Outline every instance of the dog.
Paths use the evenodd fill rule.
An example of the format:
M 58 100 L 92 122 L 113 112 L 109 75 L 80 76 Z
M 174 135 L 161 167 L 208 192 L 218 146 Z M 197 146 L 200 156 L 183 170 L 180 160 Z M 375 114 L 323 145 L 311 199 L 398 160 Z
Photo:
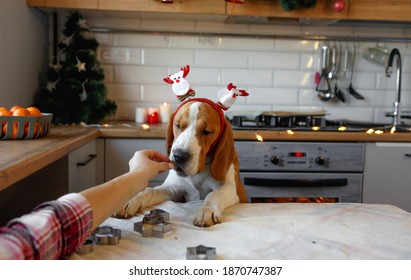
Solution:
M 168 200 L 177 201 L 191 201 L 204 200 L 202 206 L 194 216 L 193 225 L 201 227 L 208 227 L 221 222 L 223 211 L 228 207 L 240 202 L 243 203 L 247 202 L 246 194 L 239 175 L 239 161 L 234 145 L 234 140 L 231 126 L 219 106 L 210 100 L 203 98 L 193 98 L 184 102 L 171 114 L 167 129 L 166 140 L 166 150 L 171 161 L 175 163 L 175 167 L 169 171 L 167 178 L 162 185 L 152 188 L 148 188 L 131 199 L 115 216 L 125 218 L 133 216 L 145 208 L 156 205 Z

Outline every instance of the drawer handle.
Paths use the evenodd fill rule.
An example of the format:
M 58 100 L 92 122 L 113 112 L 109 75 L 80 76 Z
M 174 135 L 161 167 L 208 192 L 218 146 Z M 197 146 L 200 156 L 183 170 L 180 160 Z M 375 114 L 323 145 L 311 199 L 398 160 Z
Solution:
M 85 166 L 90 163 L 93 159 L 97 158 L 97 154 L 90 154 L 88 159 L 84 162 L 79 162 L 75 165 L 80 166 Z
M 404 153 L 405 157 L 411 157 L 411 154 L 410 153 L 406 153 L 405 155 Z

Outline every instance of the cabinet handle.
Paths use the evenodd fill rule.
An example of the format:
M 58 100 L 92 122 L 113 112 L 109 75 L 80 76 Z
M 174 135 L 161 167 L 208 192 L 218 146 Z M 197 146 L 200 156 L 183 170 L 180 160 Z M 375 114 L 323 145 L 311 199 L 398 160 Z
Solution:
M 97 154 L 90 154 L 88 159 L 86 161 L 82 162 L 79 162 L 75 165 L 80 166 L 85 166 L 89 163 L 94 159 L 97 158 Z
M 411 154 L 410 153 L 406 153 L 405 155 L 404 153 L 405 157 L 411 157 Z

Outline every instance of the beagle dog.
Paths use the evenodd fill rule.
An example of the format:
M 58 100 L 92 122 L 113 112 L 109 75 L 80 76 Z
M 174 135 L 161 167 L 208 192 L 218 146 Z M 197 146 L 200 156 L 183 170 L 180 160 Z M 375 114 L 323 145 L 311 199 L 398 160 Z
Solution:
M 220 107 L 209 99 L 201 98 L 194 98 L 186 101 L 171 115 L 167 130 L 166 141 L 166 146 L 169 157 L 175 164 L 175 168 L 171 170 L 163 184 L 153 188 L 148 188 L 131 199 L 115 216 L 120 217 L 130 217 L 147 207 L 159 204 L 167 200 L 180 201 L 187 201 L 204 200 L 202 206 L 194 216 L 193 224 L 200 227 L 208 227 L 221 222 L 223 210 L 239 202 L 247 202 L 245 191 L 239 177 L 239 160 L 235 149 L 231 125 L 226 119 Z

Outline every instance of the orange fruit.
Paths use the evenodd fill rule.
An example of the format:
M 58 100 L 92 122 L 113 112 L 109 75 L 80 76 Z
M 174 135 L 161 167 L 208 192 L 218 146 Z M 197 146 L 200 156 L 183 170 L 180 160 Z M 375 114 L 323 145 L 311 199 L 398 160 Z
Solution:
M 13 122 L 12 137 L 13 139 L 17 137 L 18 127 L 16 121 L 14 124 Z M 4 135 L 6 134 L 7 130 L 8 123 L 7 125 L 6 123 L 3 127 L 3 131 Z
M 0 111 L 2 111 L 7 110 L 8 112 L 8 109 L 4 107 L 0 107 Z
M 22 108 L 24 107 L 17 105 L 15 105 L 10 108 L 10 112 L 12 112 L 12 113 L 17 109 Z
M 15 116 L 29 116 L 30 114 L 30 112 L 25 108 L 21 107 L 19 108 L 18 108 L 12 111 L 14 117 Z
M 29 112 L 30 117 L 31 116 L 41 116 L 41 111 L 37 108 L 32 106 L 25 109 Z
M 0 110 L 0 116 L 12 116 L 12 113 L 6 109 L 4 110 Z

